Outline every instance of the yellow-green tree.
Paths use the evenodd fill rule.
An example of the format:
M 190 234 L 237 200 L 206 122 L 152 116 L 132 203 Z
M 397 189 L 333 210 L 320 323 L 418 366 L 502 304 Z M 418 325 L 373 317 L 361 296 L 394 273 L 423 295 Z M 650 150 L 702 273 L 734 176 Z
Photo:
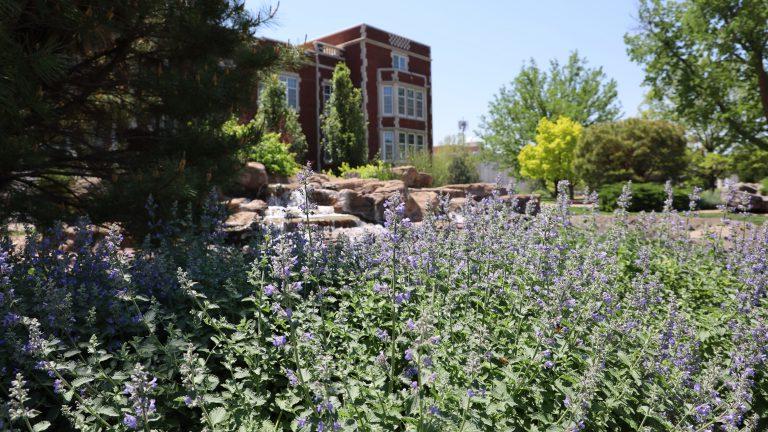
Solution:
M 567 117 L 562 116 L 553 121 L 543 117 L 539 122 L 536 130 L 535 143 L 531 143 L 523 147 L 518 156 L 518 160 L 520 167 L 520 172 L 522 176 L 544 181 L 547 187 L 554 191 L 557 186 L 557 182 L 561 180 L 569 180 L 572 186 L 575 182 L 575 174 L 573 168 L 574 150 L 583 130 L 581 125 Z

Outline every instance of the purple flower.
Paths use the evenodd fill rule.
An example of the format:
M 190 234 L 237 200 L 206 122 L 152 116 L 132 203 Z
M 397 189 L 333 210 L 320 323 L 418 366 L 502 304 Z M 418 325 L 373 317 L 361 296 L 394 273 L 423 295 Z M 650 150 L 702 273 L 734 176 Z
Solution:
M 376 331 L 376 337 L 382 341 L 387 341 L 389 338 L 388 332 L 387 331 L 380 328 L 377 328 Z
M 555 364 L 551 361 L 548 360 L 544 362 L 544 367 L 548 369 L 552 368 L 554 365 Z
M 129 414 L 124 414 L 123 424 L 126 426 L 131 429 L 137 429 L 138 425 L 137 417 Z
M 275 286 L 273 284 L 269 284 L 265 286 L 264 285 L 263 291 L 266 296 L 273 296 L 271 295 L 275 294 L 276 290 Z
M 414 353 L 413 349 L 408 348 L 405 352 L 404 358 L 409 361 L 412 361 L 414 357 Z
M 62 389 L 62 381 L 61 379 L 57 379 L 53 382 L 53 386 L 54 392 L 58 394 L 61 393 Z
M 286 372 L 286 376 L 288 379 L 291 386 L 297 386 L 299 382 L 298 378 L 293 370 L 287 368 Z
M 307 422 L 307 419 L 303 417 L 299 417 L 297 420 L 297 425 L 300 429 L 301 428 L 305 426 Z
M 284 335 L 275 335 L 272 342 L 273 346 L 277 347 L 281 347 L 285 345 L 287 341 L 287 337 Z
M 415 323 L 412 318 L 409 318 L 406 323 L 406 327 L 409 328 L 407 329 L 413 331 L 416 327 Z
M 438 408 L 434 405 L 430 405 L 428 409 L 428 413 L 431 415 L 436 416 L 440 414 L 440 412 Z

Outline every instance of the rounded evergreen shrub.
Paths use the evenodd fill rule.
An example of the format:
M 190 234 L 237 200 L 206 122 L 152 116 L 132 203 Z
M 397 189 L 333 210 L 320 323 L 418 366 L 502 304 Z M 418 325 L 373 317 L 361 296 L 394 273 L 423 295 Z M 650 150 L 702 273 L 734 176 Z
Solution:
M 632 183 L 631 187 L 632 193 L 632 198 L 629 206 L 628 211 L 663 211 L 664 203 L 667 197 L 663 184 L 653 183 Z M 617 207 L 617 201 L 622 192 L 625 183 L 614 183 L 602 187 L 599 192 L 600 202 L 600 209 L 604 211 L 614 211 Z M 673 188 L 673 207 L 677 210 L 687 210 L 689 207 L 689 198 L 690 190 L 683 188 Z

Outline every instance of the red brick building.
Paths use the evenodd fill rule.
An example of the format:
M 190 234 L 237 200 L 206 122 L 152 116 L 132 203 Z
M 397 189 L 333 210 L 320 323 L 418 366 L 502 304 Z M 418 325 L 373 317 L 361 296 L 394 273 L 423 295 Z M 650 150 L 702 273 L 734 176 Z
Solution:
M 289 104 L 299 113 L 299 119 L 308 142 L 308 158 L 316 168 L 322 168 L 323 162 L 320 119 L 325 101 L 330 97 L 331 87 L 330 82 L 335 65 L 343 61 L 350 68 L 353 84 L 361 89 L 365 115 L 367 123 L 367 138 L 370 158 L 377 156 L 386 162 L 403 163 L 413 151 L 432 151 L 432 107 L 430 47 L 395 34 L 365 24 L 361 24 L 308 42 L 302 46 L 309 61 L 298 71 L 285 71 L 280 74 L 280 79 L 286 87 L 286 97 Z

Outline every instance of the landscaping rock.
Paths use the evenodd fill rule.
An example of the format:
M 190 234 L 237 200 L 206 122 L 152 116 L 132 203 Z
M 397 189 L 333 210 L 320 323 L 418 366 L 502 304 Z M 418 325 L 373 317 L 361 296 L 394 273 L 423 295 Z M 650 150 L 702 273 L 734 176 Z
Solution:
M 260 219 L 258 212 L 246 211 L 241 211 L 232 214 L 225 220 L 223 227 L 225 232 L 236 234 L 249 233 L 254 229 L 255 229 Z
M 318 205 L 324 205 L 331 206 L 335 205 L 338 199 L 339 192 L 331 189 L 318 188 L 312 190 L 311 195 L 314 202 Z
M 309 219 L 309 224 L 322 227 L 339 228 L 347 228 L 358 227 L 361 223 L 360 218 L 349 214 L 329 214 L 327 215 L 314 216 Z M 306 223 L 306 219 L 299 217 L 293 218 L 265 218 L 264 223 L 278 225 L 290 230 L 296 228 L 300 225 Z
M 418 179 L 419 173 L 414 166 L 405 165 L 407 166 L 399 166 L 392 168 L 392 172 L 404 183 L 406 187 L 414 187 Z
M 334 205 L 334 211 L 338 213 L 352 214 L 368 221 L 376 221 L 375 201 L 373 197 L 365 195 L 350 189 L 344 189 L 339 191 L 337 201 Z
M 412 187 L 417 188 L 428 188 L 432 186 L 433 182 L 433 178 L 430 174 L 423 172 L 419 172 L 417 176 L 416 180 Z
M 268 207 L 267 203 L 263 201 L 258 199 L 250 200 L 248 202 L 240 204 L 238 208 L 239 211 L 244 211 L 255 212 L 259 214 L 259 215 L 263 215 Z
M 258 194 L 269 184 L 269 179 L 264 165 L 258 162 L 248 162 L 241 170 L 238 182 L 243 188 L 246 191 L 253 194 Z
M 412 190 L 409 194 L 415 203 L 418 210 L 418 215 L 416 220 L 422 220 L 426 216 L 430 209 L 434 210 L 439 205 L 439 197 L 437 193 L 429 191 Z

